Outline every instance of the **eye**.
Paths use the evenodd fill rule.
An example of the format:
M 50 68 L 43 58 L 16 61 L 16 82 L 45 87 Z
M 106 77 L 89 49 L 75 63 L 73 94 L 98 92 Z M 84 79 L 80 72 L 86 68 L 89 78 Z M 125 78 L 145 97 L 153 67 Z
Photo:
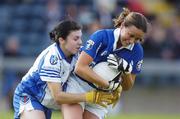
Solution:
M 128 33 L 129 37 L 134 38 L 135 36 L 135 35 L 130 33 L 129 31 Z
M 74 37 L 74 41 L 77 41 L 79 38 L 80 37 Z
M 136 36 L 131 34 L 130 37 L 133 38 Z

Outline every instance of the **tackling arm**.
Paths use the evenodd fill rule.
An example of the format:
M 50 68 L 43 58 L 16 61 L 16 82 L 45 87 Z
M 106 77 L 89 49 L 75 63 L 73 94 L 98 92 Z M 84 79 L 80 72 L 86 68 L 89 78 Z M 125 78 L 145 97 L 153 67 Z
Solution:
M 82 94 L 74 94 L 66 93 L 62 91 L 62 87 L 61 87 L 60 83 L 48 82 L 48 88 L 49 88 L 52 95 L 55 101 L 59 104 L 70 103 L 74 103 L 81 102 L 85 101 L 85 96 Z
M 74 103 L 85 102 L 92 103 L 100 105 L 104 107 L 106 107 L 106 104 L 113 104 L 114 100 L 116 99 L 118 95 L 116 96 L 115 96 L 111 93 L 104 92 L 100 91 L 92 90 L 94 91 L 88 91 L 90 92 L 76 94 L 63 92 L 61 89 L 61 87 L 59 83 L 49 82 L 48 83 L 48 88 L 49 88 L 52 95 L 54 99 L 57 103 L 57 104 L 61 105 L 59 104 L 70 104 Z

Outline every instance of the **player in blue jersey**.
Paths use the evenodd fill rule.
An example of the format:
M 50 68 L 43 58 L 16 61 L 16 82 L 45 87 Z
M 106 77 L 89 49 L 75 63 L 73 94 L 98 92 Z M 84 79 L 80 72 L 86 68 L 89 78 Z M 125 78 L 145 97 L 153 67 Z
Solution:
M 117 88 L 115 84 L 114 86 L 115 81 L 110 81 L 104 80 L 101 76 L 94 72 L 92 67 L 101 62 L 107 61 L 109 66 L 114 69 L 118 70 L 123 73 L 118 79 L 122 80 L 121 85 L 123 90 L 129 90 L 133 85 L 137 74 L 139 74 L 141 70 L 141 66 L 143 61 L 143 49 L 141 45 L 144 36 L 147 31 L 148 23 L 147 19 L 142 14 L 135 12 L 131 12 L 127 9 L 124 9 L 117 19 L 114 19 L 115 25 L 115 29 L 105 29 L 99 30 L 91 35 L 89 40 L 86 43 L 85 47 L 83 48 L 76 65 L 75 69 L 74 78 L 75 80 L 69 80 L 67 87 L 67 92 L 71 92 L 76 93 L 71 85 L 76 85 L 77 89 L 76 88 L 76 92 L 84 92 L 94 89 L 91 85 L 92 83 L 97 85 L 106 90 L 113 90 Z M 95 104 L 83 103 L 79 104 L 67 104 L 63 105 L 63 113 L 64 119 L 104 119 L 108 111 L 108 109 Z M 74 115 L 78 115 L 77 118 L 74 118 Z
M 28 72 L 22 79 L 22 80 L 18 85 L 14 93 L 14 97 L 13 101 L 14 111 L 15 111 L 14 116 L 15 119 L 51 119 L 51 109 L 60 109 L 60 104 L 65 103 L 69 103 L 88 102 L 97 104 L 105 106 L 102 102 L 111 103 L 113 98 L 114 98 L 112 94 L 98 91 L 91 91 L 84 93 L 75 94 L 63 92 L 63 88 L 65 88 L 67 80 L 69 76 L 70 72 L 72 72 L 77 59 L 79 49 L 82 43 L 81 38 L 82 33 L 81 30 L 81 26 L 75 22 L 71 20 L 64 20 L 59 23 L 50 33 L 50 38 L 54 43 L 44 50 L 37 58 L 33 65 Z

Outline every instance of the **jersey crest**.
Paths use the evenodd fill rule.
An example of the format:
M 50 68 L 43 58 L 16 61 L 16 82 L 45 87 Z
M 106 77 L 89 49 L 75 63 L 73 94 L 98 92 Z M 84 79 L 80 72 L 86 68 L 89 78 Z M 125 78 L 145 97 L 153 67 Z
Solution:
M 142 60 L 138 61 L 138 62 L 136 66 L 137 70 L 140 71 L 142 66 L 143 60 Z
M 56 65 L 58 61 L 58 57 L 54 55 L 51 55 L 50 60 L 50 64 L 55 65 Z
M 90 40 L 88 40 L 86 45 L 86 49 L 89 50 L 91 49 L 94 44 L 94 41 Z
M 29 96 L 25 95 L 26 96 L 20 96 L 20 103 L 25 104 L 27 104 L 28 103 L 30 99 Z

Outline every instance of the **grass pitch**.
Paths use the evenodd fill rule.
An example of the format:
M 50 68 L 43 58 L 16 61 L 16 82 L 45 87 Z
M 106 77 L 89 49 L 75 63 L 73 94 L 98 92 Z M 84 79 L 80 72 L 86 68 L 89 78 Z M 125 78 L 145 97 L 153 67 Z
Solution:
M 180 114 L 175 115 L 161 114 L 151 115 L 153 114 L 132 114 L 128 115 L 122 114 L 118 114 L 120 115 L 113 116 L 109 116 L 105 119 L 180 119 Z M 0 112 L 0 119 L 13 119 L 13 113 L 12 111 L 10 112 Z M 52 119 L 62 119 L 62 117 L 60 113 L 58 112 L 53 112 L 52 117 Z

